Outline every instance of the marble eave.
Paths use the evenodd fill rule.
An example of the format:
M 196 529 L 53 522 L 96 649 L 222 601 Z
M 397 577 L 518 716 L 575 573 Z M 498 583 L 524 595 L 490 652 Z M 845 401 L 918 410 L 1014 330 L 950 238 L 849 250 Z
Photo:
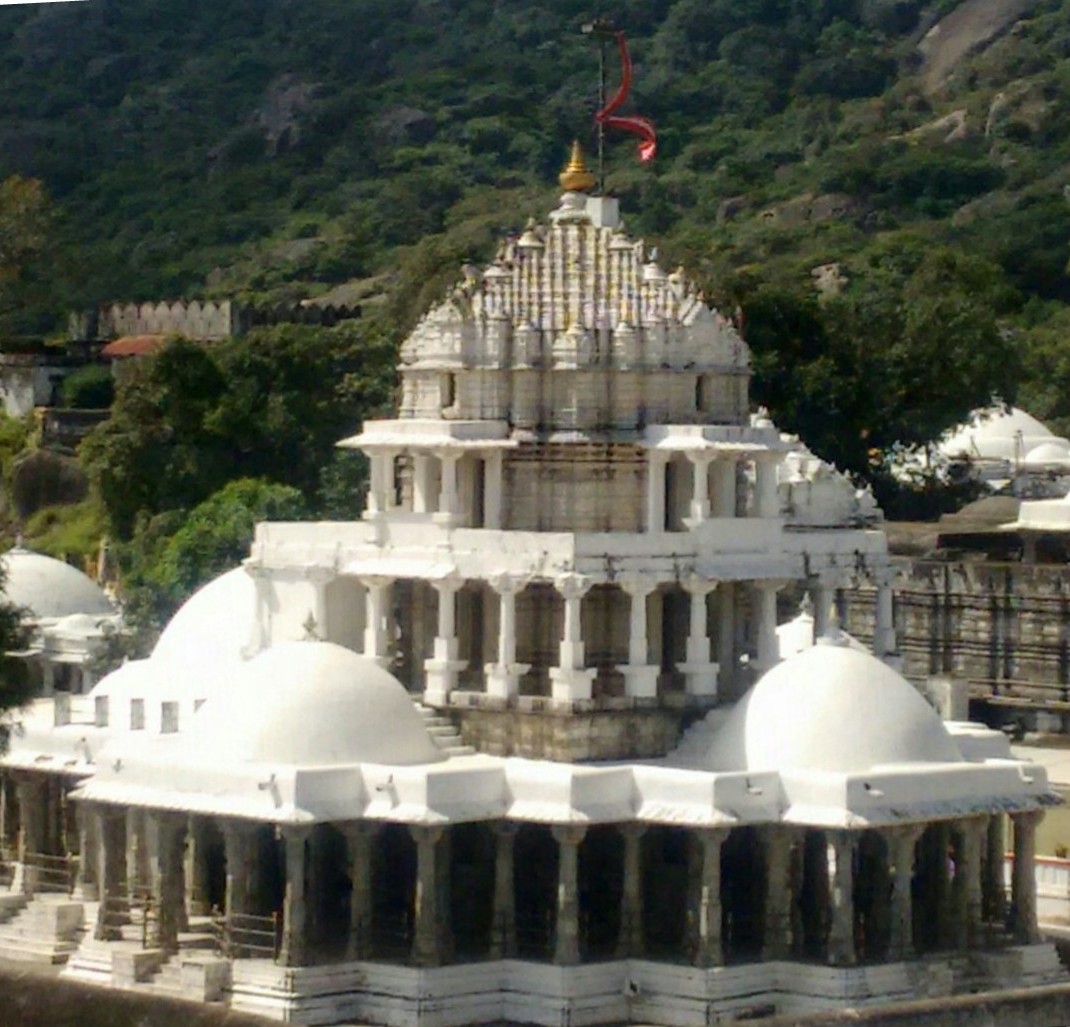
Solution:
M 275 766 L 267 763 L 197 766 L 176 753 L 171 761 L 156 753 L 106 764 L 72 794 L 79 800 L 286 823 L 338 822 L 360 820 L 421 824 L 442 824 L 498 819 L 555 824 L 641 823 L 701 827 L 780 823 L 852 829 L 1042 808 L 1061 802 L 1048 788 L 1044 770 L 1009 761 L 956 765 L 915 765 L 848 774 L 808 771 L 709 771 L 648 764 L 576 765 L 481 755 L 455 758 L 440 764 L 405 767 L 359 764 L 331 767 Z

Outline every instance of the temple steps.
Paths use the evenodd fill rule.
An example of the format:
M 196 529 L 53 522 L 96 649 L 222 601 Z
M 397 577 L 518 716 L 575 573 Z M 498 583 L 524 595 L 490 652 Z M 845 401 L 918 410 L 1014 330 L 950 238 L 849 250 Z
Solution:
M 21 910 L 0 925 L 0 958 L 12 961 L 46 965 L 62 965 L 78 947 L 84 916 L 83 904 L 71 901 L 67 895 L 40 894 L 29 899 Z
M 464 744 L 458 731 L 448 718 L 439 714 L 436 710 L 421 703 L 418 698 L 414 698 L 414 703 L 424 722 L 425 727 L 437 747 L 450 757 L 474 755 L 476 750 L 472 747 Z

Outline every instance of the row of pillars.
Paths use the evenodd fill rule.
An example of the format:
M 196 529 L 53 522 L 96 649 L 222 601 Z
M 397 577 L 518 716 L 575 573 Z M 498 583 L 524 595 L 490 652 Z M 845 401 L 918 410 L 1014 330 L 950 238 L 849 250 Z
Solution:
M 459 465 L 466 452 L 448 447 L 431 448 L 427 451 L 413 451 L 413 512 L 431 514 L 436 522 L 457 526 L 463 514 L 459 485 Z M 712 518 L 732 518 L 736 517 L 738 455 L 700 449 L 683 452 L 692 469 L 692 495 L 684 525 L 693 529 Z M 365 518 L 375 519 L 394 508 L 394 465 L 402 450 L 376 447 L 369 450 L 370 480 Z M 471 451 L 483 463 L 483 510 L 474 512 L 485 529 L 502 528 L 502 483 L 504 456 L 500 448 Z M 667 530 L 666 495 L 666 471 L 674 454 L 670 451 L 651 450 L 649 454 L 645 521 L 648 534 Z M 782 454 L 770 452 L 744 458 L 754 463 L 756 480 L 754 516 L 761 518 L 778 518 L 777 468 Z
M 556 701 L 590 700 L 597 669 L 587 667 L 581 616 L 582 600 L 596 582 L 591 577 L 572 574 L 560 576 L 553 582 L 564 603 L 564 622 L 557 666 L 550 669 L 551 695 Z M 456 596 L 466 582 L 456 575 L 430 581 L 437 594 L 437 628 L 432 657 L 425 662 L 426 678 L 425 701 L 433 705 L 445 705 L 466 663 L 458 659 L 459 645 L 456 623 Z M 718 695 L 719 665 L 712 657 L 708 623 L 708 602 L 720 583 L 694 574 L 680 582 L 691 598 L 685 661 L 680 666 L 687 694 L 713 699 Z M 659 586 L 656 578 L 626 574 L 614 581 L 629 597 L 629 662 L 617 668 L 625 679 L 625 696 L 642 699 L 656 698 L 661 667 L 649 663 L 647 599 Z M 499 598 L 499 630 L 497 660 L 485 666 L 486 694 L 506 701 L 518 695 L 520 679 L 531 667 L 517 661 L 516 597 L 530 582 L 525 576 L 502 574 L 487 579 Z M 779 659 L 777 636 L 777 593 L 785 583 L 776 579 L 751 582 L 756 596 L 756 628 L 757 656 L 753 666 L 760 672 L 771 668 Z M 386 666 L 391 659 L 386 628 L 391 577 L 361 577 L 367 593 L 364 652 Z M 720 638 L 734 637 L 736 605 L 732 594 L 718 608 Z
M 765 876 L 760 957 L 766 960 L 800 956 L 808 927 L 803 921 L 802 893 L 819 896 L 807 915 L 828 925 L 822 956 L 831 965 L 849 966 L 872 954 L 855 905 L 860 891 L 890 891 L 876 902 L 887 917 L 887 942 L 880 957 L 894 962 L 916 955 L 915 937 L 930 924 L 940 924 L 940 946 L 963 950 L 999 943 L 1004 933 L 1002 818 L 980 816 L 928 825 L 928 843 L 919 844 L 927 825 L 905 825 L 865 832 L 881 838 L 885 854 L 879 874 L 861 859 L 862 832 L 842 830 L 819 832 L 782 826 L 760 828 L 761 851 L 755 853 L 753 873 Z M 448 826 L 410 826 L 416 852 L 410 961 L 419 966 L 437 966 L 451 959 Z M 153 943 L 174 952 L 188 912 L 188 818 L 183 814 L 149 812 L 148 875 L 157 916 Z M 111 900 L 123 898 L 131 863 L 126 810 L 92 805 L 82 819 L 84 856 L 79 886 L 85 893 L 95 888 L 101 900 L 97 937 L 108 940 L 117 936 Z M 718 966 L 725 962 L 722 850 L 731 833 L 729 828 L 703 828 L 690 831 L 696 859 L 688 911 L 688 951 L 695 966 Z M 280 827 L 284 849 L 285 881 L 279 961 L 287 965 L 304 965 L 308 960 L 310 871 L 308 826 Z M 558 848 L 552 960 L 561 966 L 581 962 L 579 850 L 588 829 L 581 824 L 550 827 Z M 382 824 L 349 822 L 337 826 L 345 838 L 350 888 L 346 959 L 357 960 L 372 955 L 373 849 Z M 517 956 L 516 882 L 526 869 L 515 864 L 516 822 L 496 822 L 492 929 L 489 959 Z M 1013 813 L 1014 846 L 1009 927 L 1016 943 L 1036 943 L 1035 834 L 1042 812 Z M 624 847 L 617 959 L 644 955 L 643 823 L 618 824 Z M 256 824 L 222 822 L 226 864 L 225 913 L 238 918 L 250 910 L 250 886 L 257 878 Z M 821 842 L 815 858 L 802 858 L 808 836 Z M 918 880 L 928 880 L 926 899 L 919 899 Z

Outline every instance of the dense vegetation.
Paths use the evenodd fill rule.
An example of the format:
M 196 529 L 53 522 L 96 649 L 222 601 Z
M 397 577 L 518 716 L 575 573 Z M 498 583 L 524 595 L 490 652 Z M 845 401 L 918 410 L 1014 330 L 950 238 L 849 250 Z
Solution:
M 360 300 L 373 313 L 359 331 L 276 333 L 203 352 L 175 345 L 120 386 L 113 416 L 82 455 L 113 532 L 138 551 L 141 580 L 153 581 L 180 520 L 238 477 L 299 489 L 309 516 L 344 509 L 360 470 L 329 460 L 329 443 L 389 398 L 389 350 L 465 259 L 487 259 L 498 237 L 548 209 L 567 142 L 589 137 L 598 69 L 591 42 L 577 30 L 592 8 L 575 0 L 490 5 L 470 0 L 93 0 L 87 4 L 0 8 L 0 189 L 0 327 L 7 336 L 56 330 L 67 307 L 109 300 L 215 295 Z M 1070 155 L 1070 1 L 1043 0 L 959 61 L 943 61 L 922 38 L 941 17 L 977 6 L 974 0 L 619 0 L 612 13 L 629 34 L 636 63 L 635 107 L 660 125 L 660 156 L 649 166 L 634 162 L 630 141 L 611 140 L 609 185 L 622 199 L 630 230 L 659 245 L 664 262 L 683 263 L 719 305 L 742 310 L 756 365 L 755 393 L 783 427 L 801 432 L 818 452 L 883 488 L 885 456 L 899 443 L 924 442 L 993 394 L 1023 402 L 1062 430 L 1070 429 L 1069 206 L 1064 196 Z M 838 296 L 818 297 L 811 270 L 835 262 L 845 284 Z M 70 390 L 102 402 L 91 375 Z M 226 504 L 262 502 L 251 486 Z

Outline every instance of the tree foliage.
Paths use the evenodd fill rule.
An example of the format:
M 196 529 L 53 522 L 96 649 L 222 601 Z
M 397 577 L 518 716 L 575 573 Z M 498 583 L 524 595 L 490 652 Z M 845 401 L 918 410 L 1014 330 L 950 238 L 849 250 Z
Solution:
M 895 241 L 872 255 L 865 274 L 840 296 L 821 304 L 815 297 L 763 286 L 745 303 L 747 336 L 755 355 L 754 397 L 771 409 L 782 428 L 799 433 L 816 452 L 847 470 L 866 477 L 877 475 L 886 455 L 897 445 L 925 445 L 994 397 L 1013 401 L 1021 372 L 1016 341 L 1001 327 L 1000 319 L 1013 305 L 1016 297 L 997 268 L 983 260 L 909 239 Z

